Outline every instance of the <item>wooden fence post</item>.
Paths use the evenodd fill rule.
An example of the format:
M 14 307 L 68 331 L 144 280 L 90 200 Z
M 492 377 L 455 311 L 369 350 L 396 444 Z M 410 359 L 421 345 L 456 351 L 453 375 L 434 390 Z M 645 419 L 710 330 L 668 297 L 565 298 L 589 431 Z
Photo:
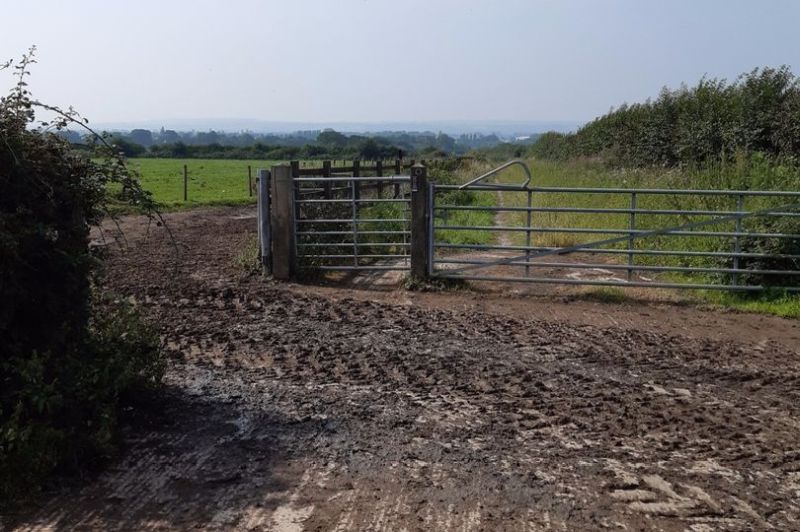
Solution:
M 272 271 L 275 278 L 281 280 L 290 280 L 295 273 L 295 239 L 294 228 L 295 224 L 294 193 L 295 192 L 291 166 L 283 164 L 274 166 L 271 171 L 272 193 L 271 223 L 272 237 Z
M 376 177 L 383 177 L 383 160 L 376 160 Z M 383 194 L 384 182 L 381 180 L 377 180 L 377 194 L 378 198 L 381 198 Z
M 187 165 L 183 164 L 183 201 L 186 202 L 188 201 L 188 170 Z
M 326 178 L 331 178 L 331 168 L 332 164 L 330 160 L 323 161 L 322 176 Z M 325 199 L 332 199 L 332 186 L 330 180 L 323 181 L 324 193 Z
M 253 187 L 252 176 L 251 167 L 252 166 L 248 165 L 248 189 L 249 197 L 253 197 Z
M 430 191 L 428 186 L 427 169 L 422 165 L 413 165 L 411 169 L 411 230 L 410 249 L 411 275 L 414 279 L 423 281 L 428 279 L 429 247 L 429 230 L 428 217 L 433 214 L 428 212 L 429 208 L 428 204 Z
M 271 258 L 272 254 L 271 245 L 271 225 L 270 202 L 270 172 L 265 169 L 257 169 L 257 180 L 258 192 L 257 196 L 258 208 L 258 231 L 260 255 L 262 270 L 265 274 L 271 273 Z

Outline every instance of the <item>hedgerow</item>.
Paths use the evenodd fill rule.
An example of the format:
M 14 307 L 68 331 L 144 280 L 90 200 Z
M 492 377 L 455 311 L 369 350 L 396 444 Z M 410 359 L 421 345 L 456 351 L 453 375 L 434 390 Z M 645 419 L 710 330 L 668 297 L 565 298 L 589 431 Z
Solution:
M 53 470 L 84 467 L 88 460 L 107 454 L 113 447 L 119 400 L 132 390 L 158 384 L 164 371 L 157 337 L 130 308 L 104 302 L 102 312 L 93 312 L 99 304 L 95 284 L 99 261 L 89 249 L 90 226 L 101 222 L 112 199 L 109 184 L 114 184 L 115 201 L 124 201 L 154 215 L 154 203 L 141 188 L 136 175 L 126 168 L 124 159 L 100 138 L 94 158 L 76 155 L 57 131 L 83 121 L 72 109 L 62 110 L 33 100 L 27 88 L 28 68 L 34 62 L 33 49 L 17 63 L 5 63 L 0 70 L 14 73 L 17 81 L 7 96 L 0 98 L 0 311 L 0 504 L 32 492 Z M 55 117 L 54 122 L 35 121 L 37 109 Z
M 541 136 L 529 151 L 531 156 L 562 160 L 577 157 L 600 157 L 612 165 L 629 167 L 702 165 L 732 160 L 743 154 L 759 153 L 776 158 L 795 158 L 800 156 L 800 82 L 786 65 L 779 68 L 761 68 L 742 75 L 732 83 L 717 79 L 703 78 L 693 87 L 683 86 L 676 90 L 664 88 L 655 100 L 622 106 L 591 122 L 572 134 L 551 133 Z

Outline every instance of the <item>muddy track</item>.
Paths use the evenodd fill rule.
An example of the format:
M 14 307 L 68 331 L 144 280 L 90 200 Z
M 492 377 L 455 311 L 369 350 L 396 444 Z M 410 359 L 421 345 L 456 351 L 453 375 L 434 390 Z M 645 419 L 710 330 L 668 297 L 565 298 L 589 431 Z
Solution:
M 164 418 L 150 428 L 127 431 L 127 449 L 116 464 L 86 486 L 54 494 L 37 510 L 15 519 L 18 529 L 165 529 L 184 528 L 258 530 L 589 530 L 611 528 L 679 530 L 800 529 L 800 361 L 793 322 L 768 318 L 765 328 L 783 331 L 776 338 L 702 334 L 703 329 L 624 327 L 558 316 L 518 319 L 525 301 L 513 301 L 513 312 L 502 312 L 502 303 L 483 312 L 472 295 L 348 292 L 340 288 L 276 284 L 238 272 L 232 261 L 255 221 L 238 208 L 179 214 L 172 221 L 179 249 L 177 257 L 160 227 L 145 234 L 138 220 L 125 221 L 130 251 L 112 253 L 110 287 L 136 301 L 160 327 L 171 358 Z M 764 317 L 713 317 L 716 329 L 752 322 L 763 332 Z M 669 313 L 669 307 L 642 305 L 630 313 Z M 699 322 L 705 312 L 676 306 L 675 313 L 693 313 Z

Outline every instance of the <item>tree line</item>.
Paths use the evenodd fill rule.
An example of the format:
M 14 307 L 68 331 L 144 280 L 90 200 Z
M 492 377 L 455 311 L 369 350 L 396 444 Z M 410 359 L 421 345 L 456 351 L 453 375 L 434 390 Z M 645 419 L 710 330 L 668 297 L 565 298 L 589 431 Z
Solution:
M 393 158 L 403 154 L 436 157 L 466 153 L 473 149 L 493 147 L 507 143 L 495 134 L 470 133 L 454 137 L 441 132 L 387 132 L 375 135 L 347 134 L 330 129 L 319 131 L 303 131 L 288 135 L 215 132 L 179 132 L 164 129 L 155 133 L 149 130 L 136 129 L 128 132 L 117 132 L 109 135 L 112 141 L 125 156 L 132 157 L 252 159 L 318 159 L 359 158 L 366 159 Z M 93 139 L 84 137 L 72 131 L 67 131 L 62 134 L 75 145 L 91 143 Z
M 670 167 L 726 162 L 740 156 L 758 153 L 774 159 L 794 159 L 800 156 L 800 82 L 787 65 L 777 68 L 762 68 L 743 74 L 731 83 L 723 79 L 703 78 L 693 87 L 684 86 L 674 90 L 664 88 L 656 99 L 620 107 L 592 121 L 574 133 L 566 134 L 551 132 L 544 134 L 531 147 L 527 154 L 539 158 L 563 160 L 582 157 L 599 158 L 614 165 L 637 167 L 653 166 Z

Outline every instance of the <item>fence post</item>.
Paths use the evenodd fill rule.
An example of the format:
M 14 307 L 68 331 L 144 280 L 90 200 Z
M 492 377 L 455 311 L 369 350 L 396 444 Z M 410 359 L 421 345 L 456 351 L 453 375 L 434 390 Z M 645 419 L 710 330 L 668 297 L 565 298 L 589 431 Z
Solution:
M 257 195 L 258 213 L 258 231 L 260 255 L 262 269 L 265 274 L 271 273 L 271 230 L 270 197 L 270 172 L 265 169 L 257 169 L 257 183 L 258 191 Z
M 331 178 L 331 161 L 326 159 L 323 163 L 322 172 L 322 176 L 326 178 Z M 332 199 L 332 186 L 330 180 L 323 182 L 324 191 L 325 199 Z
M 253 197 L 253 187 L 252 176 L 251 167 L 252 166 L 248 165 L 248 189 L 249 197 Z
M 427 176 L 427 169 L 422 165 L 413 165 L 411 169 L 411 240 L 410 245 L 411 277 L 418 280 L 424 280 L 428 279 L 429 251 L 429 227 L 428 218 L 433 214 L 429 212 L 429 190 Z
M 398 176 L 402 174 L 402 162 L 398 157 L 395 161 L 395 175 Z M 399 183 L 394 183 L 394 198 L 400 198 L 400 188 L 401 188 Z
M 383 177 L 383 164 L 382 160 L 376 160 L 376 177 Z M 383 195 L 384 182 L 381 180 L 377 180 L 377 195 L 380 199 Z
M 272 271 L 275 278 L 281 280 L 291 279 L 295 270 L 295 235 L 294 182 L 292 178 L 292 169 L 290 165 L 283 164 L 272 167 L 271 176 L 271 193 L 272 199 L 271 218 L 272 240 Z
M 186 164 L 184 164 L 183 167 L 183 201 L 186 202 L 188 201 L 188 169 Z

